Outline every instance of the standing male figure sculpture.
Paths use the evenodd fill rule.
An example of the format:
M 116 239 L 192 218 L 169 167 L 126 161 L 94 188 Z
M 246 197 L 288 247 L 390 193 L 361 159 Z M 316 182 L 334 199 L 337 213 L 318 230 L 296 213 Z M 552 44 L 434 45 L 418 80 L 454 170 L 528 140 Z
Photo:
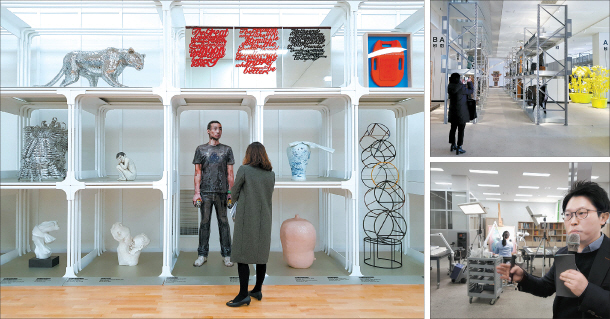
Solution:
M 126 154 L 123 152 L 118 152 L 116 157 L 118 164 L 116 167 L 119 173 L 118 181 L 132 181 L 136 179 L 137 173 L 135 165 L 133 161 L 126 157 Z
M 209 249 L 210 224 L 213 205 L 215 207 L 219 230 L 221 249 L 221 254 L 224 258 L 224 265 L 228 267 L 234 266 L 230 260 L 231 250 L 231 237 L 227 214 L 227 201 L 231 195 L 227 192 L 234 185 L 234 176 L 233 172 L 234 158 L 231 147 L 220 143 L 219 140 L 222 134 L 222 125 L 217 121 L 210 121 L 207 126 L 207 132 L 209 136 L 209 142 L 198 146 L 195 152 L 193 163 L 195 167 L 194 183 L 195 193 L 193 197 L 193 202 L 197 207 L 197 200 L 201 201 L 200 211 L 202 215 L 199 232 L 198 257 L 193 265 L 198 267 L 207 261 Z

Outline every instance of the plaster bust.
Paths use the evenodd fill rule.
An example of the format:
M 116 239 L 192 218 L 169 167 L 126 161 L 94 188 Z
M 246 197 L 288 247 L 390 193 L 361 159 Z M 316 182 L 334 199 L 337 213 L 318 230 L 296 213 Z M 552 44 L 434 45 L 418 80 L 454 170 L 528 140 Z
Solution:
M 112 225 L 111 231 L 113 238 L 119 242 L 117 249 L 117 253 L 119 265 L 134 266 L 138 264 L 140 254 L 143 248 L 144 248 L 150 243 L 150 239 L 143 233 L 132 238 L 130 234 L 130 229 L 119 222 Z
M 132 181 L 136 179 L 137 173 L 136 167 L 134 162 L 128 158 L 124 152 L 117 152 L 116 159 L 119 164 L 115 167 L 118 171 L 119 175 L 118 181 Z
M 37 259 L 45 259 L 50 257 L 52 252 L 50 248 L 46 244 L 53 242 L 56 238 L 47 233 L 53 231 L 59 230 L 59 227 L 57 221 L 45 221 L 38 225 L 33 228 L 32 233 L 32 240 L 36 246 L 34 251 Z

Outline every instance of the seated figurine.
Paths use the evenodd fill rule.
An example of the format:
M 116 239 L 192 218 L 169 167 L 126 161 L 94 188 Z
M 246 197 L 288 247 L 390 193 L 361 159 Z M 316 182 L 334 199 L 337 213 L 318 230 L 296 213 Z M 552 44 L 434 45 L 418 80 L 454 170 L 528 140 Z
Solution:
M 116 167 L 119 173 L 118 181 L 131 181 L 135 180 L 137 173 L 135 165 L 133 161 L 126 157 L 125 152 L 119 152 L 116 156 L 118 163 Z

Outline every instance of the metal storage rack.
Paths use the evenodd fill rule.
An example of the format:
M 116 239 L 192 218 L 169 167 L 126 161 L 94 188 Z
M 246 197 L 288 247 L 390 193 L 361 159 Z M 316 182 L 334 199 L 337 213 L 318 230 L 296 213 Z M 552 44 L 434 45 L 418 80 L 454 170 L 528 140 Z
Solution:
M 564 112 L 563 124 L 568 125 L 568 88 L 569 76 L 571 73 L 571 57 L 568 56 L 568 43 L 567 39 L 571 36 L 571 21 L 568 17 L 568 10 L 567 5 L 547 5 L 539 4 L 537 11 L 537 25 L 535 33 L 524 27 L 524 44 L 522 49 L 517 53 L 523 60 L 523 71 L 518 75 L 523 84 L 523 99 L 522 108 L 534 123 L 538 125 L 542 122 L 553 122 L 553 119 L 545 117 L 547 112 Z M 564 102 L 557 101 L 550 96 L 548 90 L 541 91 L 541 87 L 548 85 L 551 80 L 564 78 L 563 84 L 564 88 Z M 542 56 L 546 62 L 549 58 L 558 65 L 558 70 L 541 70 L 538 65 L 535 72 L 530 71 L 526 72 L 526 66 L 529 71 L 531 63 L 538 63 L 539 56 Z M 546 33 L 541 24 L 541 14 L 548 16 L 551 23 L 558 23 L 559 27 L 554 31 Z M 528 109 L 527 104 L 526 93 L 528 86 L 536 86 L 536 97 L 534 101 L 535 105 L 533 109 Z M 546 97 L 548 103 L 556 104 L 560 109 L 545 109 L 544 116 L 541 113 L 539 102 L 542 95 Z M 561 43 L 564 43 L 563 58 L 553 56 L 548 50 L 554 48 Z M 563 17 L 557 16 L 549 11 L 551 7 L 557 9 L 555 13 L 563 11 Z
M 479 113 L 486 100 L 488 95 L 489 67 L 488 57 L 490 53 L 489 36 L 489 32 L 484 22 L 485 18 L 482 11 L 477 3 L 448 3 L 447 15 L 442 17 L 442 30 L 443 34 L 447 40 L 446 45 L 446 54 L 441 57 L 441 72 L 445 73 L 445 83 L 449 83 L 449 76 L 453 73 L 458 73 L 462 75 L 472 75 L 474 78 L 473 84 L 475 91 L 473 94 L 473 99 L 477 100 L 477 110 Z M 445 90 L 444 123 L 447 124 L 448 120 L 448 94 Z M 457 64 L 457 68 L 452 68 L 450 61 L 450 55 L 455 55 Z M 450 28 L 452 19 L 458 21 L 453 28 L 455 35 Z M 473 57 L 472 61 L 467 60 L 469 56 Z M 470 67 L 467 65 L 471 63 Z
M 467 280 L 467 285 L 469 301 L 471 304 L 474 297 L 491 299 L 490 304 L 494 305 L 502 292 L 502 283 L 499 275 L 496 271 L 496 267 L 502 262 L 502 257 L 488 258 L 480 258 L 468 257 Z M 492 290 L 488 290 L 490 287 Z

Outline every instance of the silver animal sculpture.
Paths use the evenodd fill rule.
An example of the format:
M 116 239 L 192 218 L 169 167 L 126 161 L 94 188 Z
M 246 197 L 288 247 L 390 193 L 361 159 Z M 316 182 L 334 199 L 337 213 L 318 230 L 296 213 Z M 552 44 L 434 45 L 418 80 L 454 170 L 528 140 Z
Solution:
M 133 48 L 126 49 L 119 49 L 112 47 L 106 49 L 97 51 L 74 51 L 67 53 L 63 60 L 63 64 L 62 68 L 56 76 L 48 83 L 42 86 L 51 87 L 64 75 L 64 78 L 60 86 L 65 87 L 78 81 L 81 75 L 87 79 L 92 87 L 96 87 L 100 77 L 113 87 L 127 87 L 118 82 L 118 78 L 126 67 L 133 67 L 138 71 L 143 68 L 145 55 L 135 52 Z
M 68 132 L 65 123 L 57 121 L 54 117 L 49 125 L 44 120 L 39 126 L 28 126 L 24 128 L 24 146 L 21 158 L 21 166 L 19 180 L 25 179 L 29 179 L 30 181 L 46 179 L 64 179 L 66 175 L 66 171 L 65 167 L 66 161 L 65 157 L 68 147 Z

